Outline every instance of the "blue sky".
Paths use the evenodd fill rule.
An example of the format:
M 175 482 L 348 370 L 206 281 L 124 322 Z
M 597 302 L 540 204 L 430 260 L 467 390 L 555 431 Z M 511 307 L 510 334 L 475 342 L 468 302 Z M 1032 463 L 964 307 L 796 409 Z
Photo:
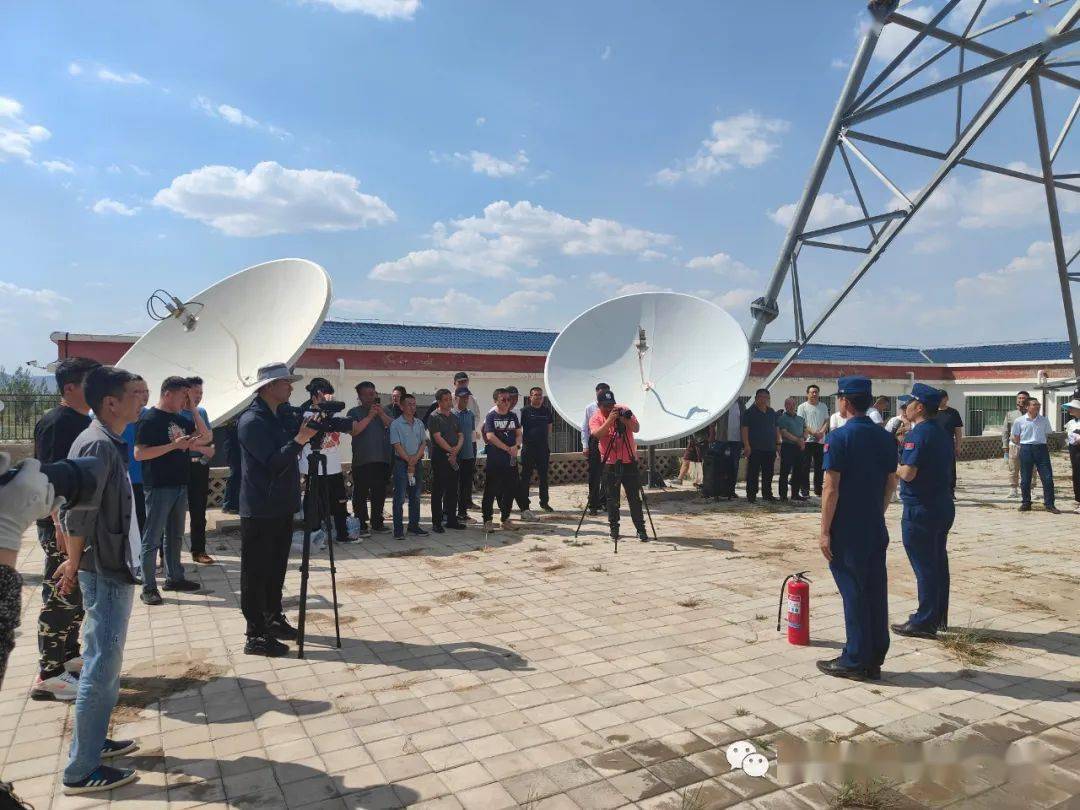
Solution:
M 857 41 L 863 3 L 719 2 L 429 2 L 425 0 L 162 0 L 150 3 L 9 4 L 0 41 L 0 232 L 6 259 L 0 273 L 0 364 L 53 359 L 49 331 L 143 331 L 145 297 L 158 286 L 184 297 L 245 266 L 287 255 L 319 261 L 334 278 L 336 317 L 557 329 L 579 312 L 621 291 L 668 288 L 700 294 L 728 307 L 745 325 L 748 301 L 762 293 L 784 233 L 785 207 L 798 198 Z M 962 170 L 952 178 L 819 336 L 823 341 L 923 345 L 1061 337 L 1064 329 L 1039 186 Z M 1037 164 L 1028 98 L 1021 93 L 972 155 L 1001 163 Z M 938 148 L 947 146 L 953 95 L 883 118 L 875 130 Z M 803 285 L 809 317 L 851 270 L 853 253 L 805 261 Z M 855 199 L 839 170 L 830 173 L 815 221 L 854 219 Z M 934 165 L 917 158 L 889 159 L 869 148 L 903 191 L 916 191 Z M 1033 40 L 1060 11 L 1054 9 L 1019 30 L 985 40 L 998 47 Z M 1052 138 L 1075 98 L 1075 92 L 1045 86 Z M 875 210 L 888 210 L 891 195 L 860 166 L 860 182 Z M 989 0 L 982 19 L 987 23 L 1032 5 L 1026 0 Z M 970 88 L 965 104 L 971 111 L 992 86 L 983 80 Z M 1071 141 L 1058 159 L 1063 171 L 1079 170 Z M 791 329 L 786 312 L 765 335 L 784 340 Z M 936 4 L 912 2 L 904 11 L 927 20 Z M 1070 240 L 1080 206 L 1063 199 Z M 896 30 L 881 49 L 893 55 L 905 40 Z

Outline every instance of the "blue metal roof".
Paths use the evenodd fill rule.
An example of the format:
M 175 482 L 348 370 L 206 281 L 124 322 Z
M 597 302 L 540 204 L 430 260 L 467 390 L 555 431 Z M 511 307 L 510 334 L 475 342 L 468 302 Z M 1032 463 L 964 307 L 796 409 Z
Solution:
M 813 362 L 846 362 L 916 364 L 930 363 L 920 350 L 912 348 L 865 346 L 855 345 L 810 344 L 800 353 L 799 360 Z M 779 347 L 761 347 L 754 354 L 755 360 L 780 360 L 787 351 Z
M 328 321 L 324 322 L 312 342 L 312 346 L 327 345 L 350 346 L 354 345 L 474 350 L 492 350 L 536 352 L 547 352 L 558 333 L 552 332 L 517 330 L 502 330 L 449 326 L 431 326 L 362 322 Z
M 311 345 L 373 346 L 524 352 L 547 352 L 557 336 L 557 332 L 497 329 L 451 326 L 436 326 L 328 320 L 324 322 Z M 1070 358 L 1068 341 L 1037 341 L 1033 342 L 925 349 L 858 345 L 810 344 L 801 353 L 800 360 L 811 362 L 888 363 L 914 365 L 957 363 L 992 363 L 1058 361 Z M 754 360 L 780 360 L 784 353 L 783 348 L 767 346 L 755 351 Z
M 1039 362 L 1067 360 L 1072 357 L 1068 341 L 1042 341 L 959 347 L 926 348 L 925 352 L 934 363 L 996 363 L 1019 362 Z

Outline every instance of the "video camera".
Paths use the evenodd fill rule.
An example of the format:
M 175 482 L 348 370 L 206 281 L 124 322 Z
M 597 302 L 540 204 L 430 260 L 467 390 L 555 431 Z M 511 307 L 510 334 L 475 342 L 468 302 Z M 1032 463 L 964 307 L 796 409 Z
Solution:
M 316 403 L 309 402 L 301 406 L 286 405 L 281 408 L 287 410 L 289 415 L 301 424 L 307 413 L 315 412 L 314 416 L 309 418 L 309 426 L 317 430 L 316 435 L 311 439 L 310 443 L 313 450 L 320 450 L 325 433 L 332 432 L 352 432 L 353 420 L 346 417 L 337 417 L 333 415 L 345 409 L 346 403 L 339 401 L 321 401 Z
M 63 459 L 54 463 L 42 465 L 40 470 L 53 486 L 56 495 L 65 497 L 65 510 L 83 510 L 95 508 L 99 505 L 102 492 L 99 483 L 104 478 L 104 464 L 96 457 L 81 457 L 74 459 Z M 0 488 L 11 481 L 20 471 L 16 468 L 9 471 L 0 477 Z

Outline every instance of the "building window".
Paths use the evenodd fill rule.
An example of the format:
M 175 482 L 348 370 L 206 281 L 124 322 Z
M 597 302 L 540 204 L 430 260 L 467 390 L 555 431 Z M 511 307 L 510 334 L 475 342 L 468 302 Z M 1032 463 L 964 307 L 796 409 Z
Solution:
M 966 395 L 965 400 L 966 411 L 964 435 L 977 436 L 983 435 L 984 431 L 988 427 L 999 433 L 1004 423 L 1005 414 L 1016 409 L 1016 395 L 999 396 L 981 395 Z

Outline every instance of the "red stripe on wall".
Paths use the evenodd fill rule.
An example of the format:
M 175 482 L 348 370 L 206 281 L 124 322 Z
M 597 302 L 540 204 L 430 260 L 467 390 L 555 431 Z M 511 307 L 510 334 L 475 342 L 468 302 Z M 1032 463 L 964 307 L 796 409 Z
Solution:
M 520 373 L 543 373 L 545 357 L 536 355 L 452 353 L 428 353 L 421 351 L 348 350 L 311 348 L 304 352 L 297 365 L 306 368 L 338 369 L 337 358 L 344 358 L 347 369 L 389 371 L 454 371 Z M 909 371 L 914 373 L 917 380 L 940 381 L 959 381 L 979 379 L 1029 381 L 1035 378 L 1037 370 L 1034 366 L 985 365 L 968 367 L 916 366 L 909 367 L 854 363 L 847 365 L 795 362 L 786 376 L 826 381 L 847 375 L 861 375 L 876 379 L 906 380 Z M 59 340 L 58 357 L 83 356 L 114 365 L 130 347 L 130 342 Z M 751 375 L 759 378 L 767 375 L 776 364 L 770 362 L 756 361 L 751 364 Z M 1072 376 L 1071 366 L 1057 365 L 1044 368 L 1051 378 Z

